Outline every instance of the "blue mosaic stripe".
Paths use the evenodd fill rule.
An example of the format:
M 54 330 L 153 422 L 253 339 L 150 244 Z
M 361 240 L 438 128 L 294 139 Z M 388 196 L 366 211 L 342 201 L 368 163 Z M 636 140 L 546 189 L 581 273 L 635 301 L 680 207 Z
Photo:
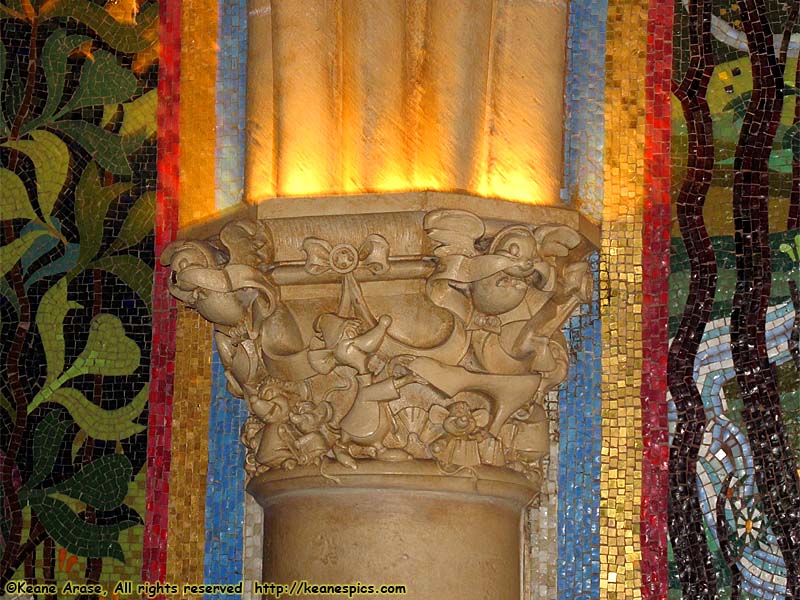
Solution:
M 595 252 L 590 261 L 595 283 L 592 302 L 581 307 L 580 313 L 572 317 L 564 331 L 569 345 L 572 364 L 570 377 L 559 393 L 559 413 L 558 530 L 558 571 L 557 584 L 558 598 L 562 600 L 589 600 L 599 597 L 600 557 L 599 512 L 600 494 L 601 410 L 601 324 L 599 315 L 598 256 Z
M 216 88 L 216 124 L 217 130 L 215 163 L 216 177 L 216 190 L 215 201 L 217 209 L 224 209 L 235 205 L 242 200 L 244 187 L 245 120 L 246 98 L 245 94 L 246 78 L 246 29 L 247 25 L 246 0 L 219 0 L 218 11 L 218 44 Z
M 245 402 L 233 397 L 227 392 L 223 366 L 214 343 L 212 363 L 212 393 L 209 422 L 207 488 L 205 512 L 205 536 L 204 581 L 208 583 L 235 584 L 243 579 L 244 511 L 245 487 L 244 448 L 240 442 L 240 432 L 247 417 Z M 206 600 L 222 598 L 239 598 L 239 595 L 205 595 Z
M 600 220 L 602 215 L 604 176 L 603 150 L 604 144 L 605 60 L 606 23 L 608 8 L 608 0 L 573 0 L 570 4 L 570 16 L 567 40 L 567 71 L 565 93 L 565 170 L 562 200 L 568 205 L 577 208 L 592 218 Z
M 600 596 L 599 527 L 601 424 L 601 333 L 599 313 L 599 260 L 596 254 L 590 260 L 595 281 L 594 297 L 591 304 L 582 306 L 579 314 L 572 318 L 565 329 L 572 359 L 571 374 L 559 394 L 559 420 L 560 426 L 558 486 L 558 562 L 557 597 L 561 600 L 589 600 Z M 602 217 L 604 179 L 603 171 L 606 25 L 608 0 L 573 0 L 570 4 L 565 101 L 565 168 L 562 201 L 598 220 Z

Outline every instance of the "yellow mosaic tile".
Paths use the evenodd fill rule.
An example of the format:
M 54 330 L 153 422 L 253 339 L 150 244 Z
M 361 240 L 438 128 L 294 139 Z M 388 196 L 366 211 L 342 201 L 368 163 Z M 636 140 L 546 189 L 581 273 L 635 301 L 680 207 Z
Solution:
M 180 151 L 192 153 L 180 161 L 180 189 L 179 224 L 181 227 L 211 219 L 217 212 L 215 201 L 215 153 L 216 131 L 215 94 L 217 59 L 217 20 L 218 4 L 216 0 L 191 0 L 183 2 L 181 24 L 181 87 L 180 110 Z
M 173 414 L 169 515 L 169 532 L 167 558 L 167 582 L 202 582 L 204 571 L 204 527 L 208 450 L 208 427 L 211 385 L 212 332 L 210 324 L 194 311 L 180 306 L 176 328 L 175 382 Z
M 640 393 L 642 356 L 642 236 L 644 199 L 646 192 L 644 183 L 645 97 L 639 92 L 645 76 L 648 2 L 639 0 L 612 0 L 609 5 L 606 64 L 604 199 L 600 274 L 600 303 L 603 343 L 601 488 L 600 511 L 600 598 L 618 599 L 641 599 L 641 554 L 639 534 L 642 454 Z

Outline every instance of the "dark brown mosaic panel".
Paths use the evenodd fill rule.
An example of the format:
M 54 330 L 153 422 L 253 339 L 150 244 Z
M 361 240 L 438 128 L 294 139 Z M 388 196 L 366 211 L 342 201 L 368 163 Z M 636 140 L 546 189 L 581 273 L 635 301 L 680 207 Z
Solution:
M 670 509 L 670 598 L 800 598 L 800 478 L 797 459 L 799 354 L 797 350 L 798 328 L 794 324 L 800 299 L 797 294 L 798 252 L 795 241 L 800 225 L 800 106 L 797 102 L 798 2 L 688 0 L 676 3 L 672 133 L 674 224 L 672 246 L 669 378 L 671 397 Z

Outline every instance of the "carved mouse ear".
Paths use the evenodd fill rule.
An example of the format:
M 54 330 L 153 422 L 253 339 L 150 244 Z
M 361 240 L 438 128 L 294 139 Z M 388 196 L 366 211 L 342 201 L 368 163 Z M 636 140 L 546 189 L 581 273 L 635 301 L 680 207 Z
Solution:
M 546 225 L 537 228 L 534 233 L 534 237 L 538 243 L 539 251 L 542 256 L 556 256 L 560 257 L 567 256 L 570 250 L 578 246 L 581 240 L 580 235 L 569 227 L 563 226 Z
M 162 253 L 160 259 L 160 264 L 163 266 L 170 266 L 174 256 L 182 247 L 186 243 L 182 241 L 177 241 L 169 244 L 166 248 Z
M 489 424 L 490 420 L 490 414 L 488 410 L 484 409 L 478 409 L 471 412 L 476 421 L 476 424 L 480 427 L 485 427 Z
M 440 405 L 435 404 L 430 407 L 429 412 L 429 419 L 433 424 L 441 425 L 447 417 L 449 413 L 448 409 Z
M 423 226 L 430 239 L 434 241 L 434 255 L 439 256 L 446 256 L 454 254 L 468 256 L 474 256 L 478 253 L 475 248 L 475 242 L 485 234 L 485 226 L 482 220 L 474 214 L 465 211 L 450 209 L 442 209 L 430 212 L 424 217 Z

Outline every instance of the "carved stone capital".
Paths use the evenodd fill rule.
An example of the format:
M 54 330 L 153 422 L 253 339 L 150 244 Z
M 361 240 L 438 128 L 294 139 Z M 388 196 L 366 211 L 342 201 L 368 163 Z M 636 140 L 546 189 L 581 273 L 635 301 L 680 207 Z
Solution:
M 561 326 L 579 304 L 591 299 L 591 272 L 585 258 L 593 246 L 577 229 L 559 222 L 530 223 L 483 217 L 456 207 L 422 211 L 231 221 L 207 239 L 176 241 L 163 252 L 162 263 L 171 266 L 170 293 L 212 322 L 230 393 L 247 401 L 250 415 L 242 433 L 248 474 L 273 482 L 296 478 L 291 472 L 340 473 L 344 470 L 392 473 L 392 463 L 402 463 L 406 475 L 417 468 L 429 478 L 433 467 L 440 476 L 472 474 L 476 480 L 497 469 L 520 474 L 533 494 L 542 480 L 541 460 L 549 451 L 548 419 L 543 399 L 567 377 L 569 359 Z

